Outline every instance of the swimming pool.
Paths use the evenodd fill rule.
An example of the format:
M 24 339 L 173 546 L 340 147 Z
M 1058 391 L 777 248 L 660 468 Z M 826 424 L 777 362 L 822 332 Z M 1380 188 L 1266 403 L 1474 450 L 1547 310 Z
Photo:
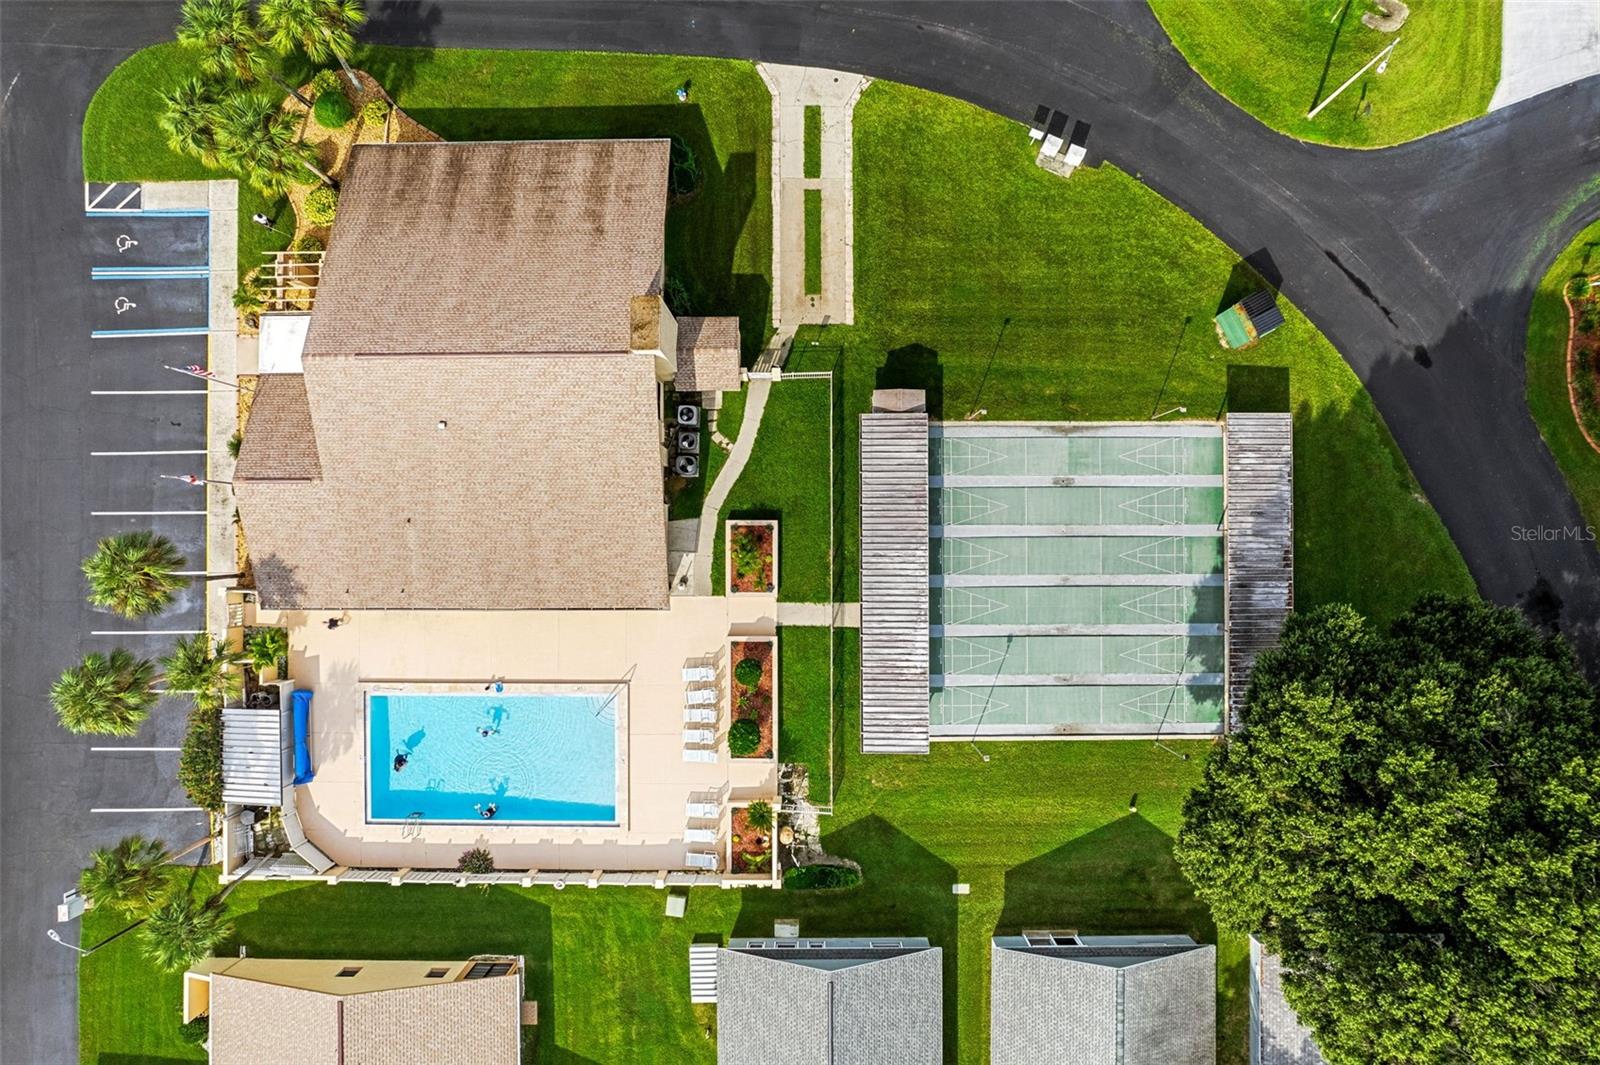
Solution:
M 527 694 L 393 693 L 367 693 L 368 817 L 370 821 L 478 822 L 484 809 L 494 806 L 493 822 L 589 825 L 617 824 L 617 735 L 620 692 L 571 692 Z M 406 759 L 398 771 L 394 765 L 400 754 Z

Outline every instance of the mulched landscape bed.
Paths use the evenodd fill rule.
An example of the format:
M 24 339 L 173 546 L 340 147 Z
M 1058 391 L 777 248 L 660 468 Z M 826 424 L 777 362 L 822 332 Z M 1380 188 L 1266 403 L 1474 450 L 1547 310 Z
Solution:
M 730 661 L 735 669 L 742 660 L 751 659 L 761 663 L 761 677 L 754 689 L 747 688 L 735 678 L 732 682 L 733 718 L 754 717 L 759 726 L 761 739 L 755 753 L 741 757 L 770 758 L 773 753 L 774 719 L 773 708 L 774 644 L 764 641 L 740 641 L 730 645 Z
M 1569 283 L 1567 298 L 1570 310 L 1570 329 L 1568 369 L 1574 413 L 1591 446 L 1600 451 L 1600 390 L 1600 290 L 1588 286 L 1589 278 L 1579 277 Z
M 770 593 L 774 591 L 774 573 L 773 528 L 769 525 L 736 525 L 732 529 L 732 540 L 730 551 L 733 572 L 731 582 L 733 591 L 737 593 Z
M 737 808 L 732 812 L 731 825 L 732 840 L 731 873 L 738 874 L 771 872 L 772 829 L 757 830 L 750 827 L 747 820 L 747 808 Z M 769 856 L 766 860 L 752 865 L 751 860 L 762 855 Z

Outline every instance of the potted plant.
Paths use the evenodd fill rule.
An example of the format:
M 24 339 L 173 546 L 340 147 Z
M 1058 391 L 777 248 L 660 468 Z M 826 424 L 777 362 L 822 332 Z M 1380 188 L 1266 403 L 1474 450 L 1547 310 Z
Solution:
M 288 651 L 287 630 L 282 628 L 258 628 L 249 633 L 245 642 L 245 652 L 261 683 L 266 684 L 277 680 L 280 672 L 286 670 Z

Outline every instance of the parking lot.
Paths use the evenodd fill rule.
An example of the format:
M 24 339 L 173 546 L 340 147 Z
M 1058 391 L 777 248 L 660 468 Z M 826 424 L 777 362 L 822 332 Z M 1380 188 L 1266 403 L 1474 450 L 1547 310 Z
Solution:
M 205 475 L 207 382 L 165 368 L 208 365 L 210 216 L 203 210 L 143 213 L 136 185 L 88 187 L 77 258 L 87 265 L 79 298 L 81 387 L 89 394 L 91 415 L 80 428 L 80 451 L 71 458 L 87 517 L 78 553 L 88 556 L 101 536 L 148 528 L 174 542 L 186 558 L 185 574 L 200 579 L 206 570 L 205 489 L 172 478 Z M 96 770 L 77 792 L 95 816 L 116 822 L 120 832 L 142 832 L 181 847 L 204 833 L 204 815 L 192 807 L 175 776 L 190 701 L 185 695 L 164 697 L 138 736 L 128 739 L 95 738 L 90 765 Z M 159 616 L 131 620 L 82 604 L 81 649 L 105 653 L 120 646 L 141 657 L 160 658 L 181 637 L 204 631 L 204 581 L 196 580 Z

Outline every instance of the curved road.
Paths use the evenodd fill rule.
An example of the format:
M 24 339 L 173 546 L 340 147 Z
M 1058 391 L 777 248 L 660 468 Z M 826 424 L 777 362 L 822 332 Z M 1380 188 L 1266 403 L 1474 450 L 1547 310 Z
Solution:
M 753 58 L 836 67 L 920 85 L 1024 121 L 1044 102 L 1092 124 L 1090 161 L 1111 160 L 1190 212 L 1243 256 L 1265 248 L 1283 278 L 1282 291 L 1322 329 L 1360 375 L 1487 597 L 1516 604 L 1543 578 L 1562 602 L 1561 624 L 1592 671 L 1600 664 L 1600 558 L 1592 544 L 1568 535 L 1583 519 L 1528 414 L 1523 397 L 1523 349 L 1530 292 L 1554 256 L 1600 208 L 1600 78 L 1565 87 L 1411 145 L 1368 153 L 1313 147 L 1274 134 L 1218 96 L 1188 68 L 1143 3 L 737 4 L 447 3 L 372 0 L 367 39 L 392 44 L 642 50 Z M 176 3 L 7 4 L 0 12 L 0 241 L 0 370 L 3 374 L 4 573 L 3 874 L 5 968 L 0 1017 L 5 1062 L 70 1062 L 77 1057 L 72 956 L 40 935 L 56 892 L 69 884 L 86 849 L 122 832 L 90 823 L 69 782 L 84 771 L 86 745 L 58 732 L 41 696 L 61 661 L 82 650 L 73 552 L 85 525 L 76 439 L 88 413 L 86 397 L 56 372 L 83 347 L 60 295 L 82 281 L 60 249 L 81 222 L 79 123 L 92 92 L 117 62 L 139 46 L 170 38 Z

